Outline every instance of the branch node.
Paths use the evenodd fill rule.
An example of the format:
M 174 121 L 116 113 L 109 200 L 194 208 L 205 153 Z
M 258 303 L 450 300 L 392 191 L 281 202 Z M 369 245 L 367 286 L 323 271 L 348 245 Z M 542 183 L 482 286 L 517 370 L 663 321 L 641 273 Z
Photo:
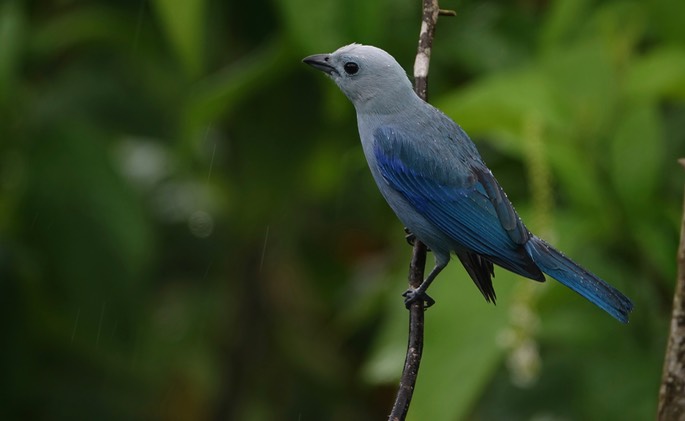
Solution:
M 456 11 L 447 9 L 439 9 L 439 16 L 444 16 L 453 17 L 457 16 L 457 15 Z

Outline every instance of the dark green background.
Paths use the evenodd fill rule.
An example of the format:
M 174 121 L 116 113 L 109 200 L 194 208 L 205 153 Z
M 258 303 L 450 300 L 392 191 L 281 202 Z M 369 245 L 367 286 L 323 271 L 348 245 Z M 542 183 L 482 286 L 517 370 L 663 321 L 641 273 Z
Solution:
M 400 225 L 375 189 L 359 146 L 353 108 L 329 79 L 299 62 L 306 55 L 330 51 L 354 41 L 383 47 L 411 70 L 420 26 L 419 0 L 126 1 L 6 0 L 0 2 L 0 313 L 2 321 L 0 419 L 101 420 L 142 419 L 177 420 L 378 420 L 388 413 L 405 352 L 407 316 L 401 301 L 410 253 Z M 458 12 L 457 18 L 440 18 L 431 65 L 429 99 L 466 128 L 530 228 L 625 292 L 636 303 L 630 324 L 624 326 L 554 281 L 540 285 L 497 270 L 498 306 L 487 305 L 460 266 L 452 263 L 431 290 L 438 302 L 427 314 L 425 354 L 410 418 L 414 420 L 636 420 L 654 417 L 670 310 L 684 176 L 675 159 L 685 155 L 685 4 L 682 0 L 624 1 L 455 1 L 441 4 Z

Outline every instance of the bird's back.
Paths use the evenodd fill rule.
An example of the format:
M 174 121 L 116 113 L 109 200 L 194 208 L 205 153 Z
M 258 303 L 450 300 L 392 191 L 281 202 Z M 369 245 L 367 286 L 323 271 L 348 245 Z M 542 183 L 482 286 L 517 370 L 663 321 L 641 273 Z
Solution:
M 543 280 L 543 276 L 522 247 L 526 240 L 528 232 L 498 184 L 483 162 L 475 146 L 463 130 L 440 111 L 422 101 L 421 107 L 413 107 L 412 111 L 391 116 L 358 116 L 361 137 L 367 159 L 380 190 L 403 223 L 432 248 L 442 252 L 473 253 L 530 279 Z

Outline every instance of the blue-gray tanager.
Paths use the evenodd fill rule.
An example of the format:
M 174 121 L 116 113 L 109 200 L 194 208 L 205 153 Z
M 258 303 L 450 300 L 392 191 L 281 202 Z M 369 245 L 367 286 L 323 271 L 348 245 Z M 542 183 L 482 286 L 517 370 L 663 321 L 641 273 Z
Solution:
M 541 282 L 545 280 L 544 273 L 558 280 L 625 324 L 634 305 L 622 293 L 566 257 L 527 229 L 467 134 L 455 122 L 416 95 L 406 74 L 394 58 L 379 48 L 351 43 L 330 54 L 318 54 L 307 57 L 303 61 L 328 75 L 349 99 L 356 109 L 358 128 L 364 153 L 374 179 L 381 193 L 403 224 L 435 253 L 435 266 L 420 286 L 405 292 L 406 305 L 420 299 L 431 305 L 434 301 L 426 295 L 427 288 L 449 261 L 451 252 L 455 253 L 487 301 L 496 299 L 492 281 L 495 264 L 522 276 Z

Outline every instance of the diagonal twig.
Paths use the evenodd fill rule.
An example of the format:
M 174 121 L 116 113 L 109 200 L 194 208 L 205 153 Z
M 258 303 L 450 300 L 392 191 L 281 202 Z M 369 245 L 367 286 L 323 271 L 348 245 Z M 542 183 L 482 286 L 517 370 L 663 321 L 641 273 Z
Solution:
M 392 421 L 401 421 L 405 419 L 408 412 L 417 378 L 423 349 L 424 325 L 424 300 L 418 300 L 410 305 L 408 346 L 402 375 L 400 381 L 395 402 L 388 418 Z M 456 13 L 439 9 L 438 0 L 423 0 L 422 23 L 420 33 L 418 49 L 414 67 L 415 91 L 422 99 L 427 100 L 427 80 L 430 58 L 436 23 L 439 15 L 454 16 Z M 424 275 L 427 249 L 425 245 L 416 239 L 414 244 L 408 279 L 410 287 L 416 289 L 422 283 Z

